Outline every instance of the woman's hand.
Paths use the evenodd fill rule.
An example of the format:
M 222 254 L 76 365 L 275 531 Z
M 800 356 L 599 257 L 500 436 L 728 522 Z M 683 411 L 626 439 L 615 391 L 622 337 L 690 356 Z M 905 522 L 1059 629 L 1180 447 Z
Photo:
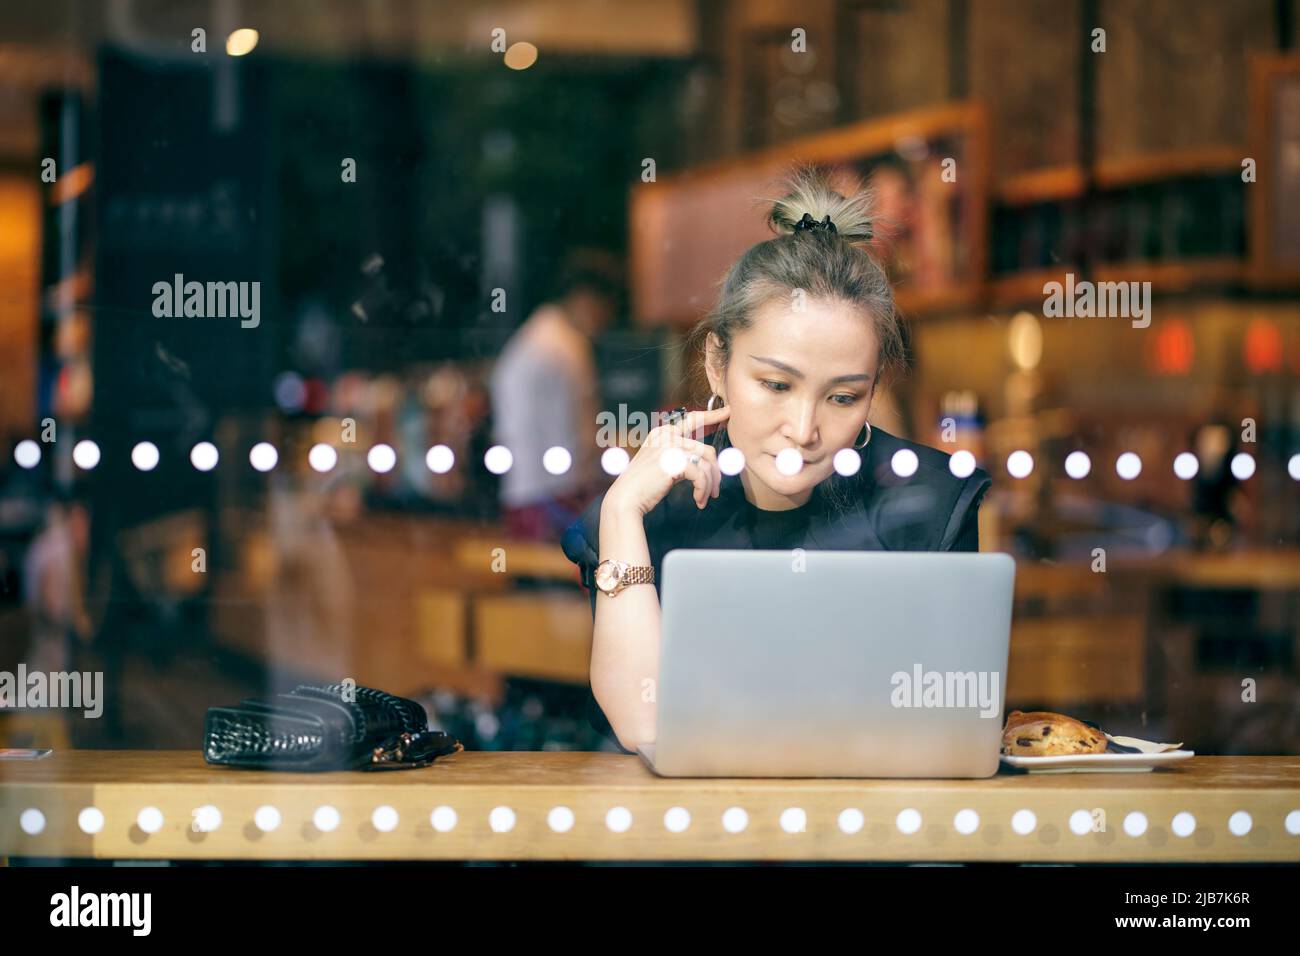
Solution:
M 717 463 L 716 452 L 712 446 L 688 437 L 703 427 L 725 421 L 729 417 L 730 405 L 716 409 L 690 412 L 677 422 L 657 427 L 650 432 L 627 467 L 606 492 L 604 503 L 612 501 L 643 516 L 662 500 L 677 480 L 692 481 L 695 487 L 694 497 L 698 508 L 703 508 L 709 499 L 718 497 L 722 475 Z M 670 473 L 662 462 L 663 453 L 672 448 L 680 449 L 685 468 Z M 699 461 L 694 463 L 689 459 L 698 455 Z

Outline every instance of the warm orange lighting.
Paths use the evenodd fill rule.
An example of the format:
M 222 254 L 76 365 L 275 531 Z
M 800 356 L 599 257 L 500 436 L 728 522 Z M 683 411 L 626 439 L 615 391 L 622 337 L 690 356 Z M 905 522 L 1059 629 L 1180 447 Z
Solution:
M 1194 361 L 1195 347 L 1194 337 L 1187 322 L 1182 319 L 1170 319 L 1160 325 L 1149 354 L 1149 364 L 1155 372 L 1163 374 L 1188 374 Z
M 257 30 L 250 28 L 241 28 L 232 32 L 227 39 L 226 52 L 231 56 L 242 56 L 248 54 L 257 46 L 259 39 L 259 34 Z
M 82 195 L 90 186 L 94 179 L 94 167 L 92 163 L 84 162 L 63 173 L 50 188 L 48 201 L 50 205 L 58 205 L 75 199 Z
M 504 55 L 504 60 L 507 67 L 517 70 L 527 69 L 535 63 L 538 57 L 538 50 L 536 46 L 526 41 L 521 41 L 513 44 L 509 47 Z
M 1041 326 L 1033 314 L 1023 311 L 1013 317 L 1008 328 L 1008 340 L 1009 350 L 1013 361 L 1020 370 L 1034 370 L 1040 363 L 1042 352 L 1042 335 Z
M 1257 319 L 1251 321 L 1247 327 L 1243 347 L 1244 361 L 1249 372 L 1256 374 L 1281 370 L 1283 350 L 1282 334 L 1276 323 L 1265 319 Z

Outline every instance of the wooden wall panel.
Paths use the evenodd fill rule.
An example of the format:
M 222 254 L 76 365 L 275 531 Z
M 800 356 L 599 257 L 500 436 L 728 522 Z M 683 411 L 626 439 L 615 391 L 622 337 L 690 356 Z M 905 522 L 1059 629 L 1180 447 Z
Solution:
M 991 115 L 994 181 L 1016 172 L 1074 162 L 1078 154 L 1079 57 L 1082 46 L 1079 37 L 1079 0 L 1055 0 L 1045 3 L 1022 0 L 983 0 L 970 6 L 970 94 L 987 102 Z
M 1122 0 L 1100 0 L 1100 25 L 1107 30 L 1107 52 L 1097 55 L 1097 147 L 1099 160 L 1122 159 L 1149 153 L 1216 145 L 1244 145 L 1246 141 L 1248 56 L 1276 50 L 1276 21 L 1274 0 L 1235 0 L 1231 4 L 1210 0 L 1146 0 L 1141 4 Z
M 952 80 L 949 61 L 950 0 L 910 0 L 906 3 L 850 5 L 842 28 L 853 31 L 849 48 L 854 51 L 851 63 L 842 64 L 842 74 L 851 84 L 846 93 L 851 99 L 852 119 L 872 118 L 944 103 L 950 98 Z

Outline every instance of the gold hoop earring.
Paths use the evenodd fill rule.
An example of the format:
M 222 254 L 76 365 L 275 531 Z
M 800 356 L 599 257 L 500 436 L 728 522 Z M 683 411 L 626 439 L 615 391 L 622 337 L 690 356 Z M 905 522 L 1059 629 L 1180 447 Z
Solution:
M 715 393 L 711 393 L 705 410 L 712 411 L 714 408 L 714 402 L 715 398 L 720 398 L 720 396 Z M 723 405 L 718 407 L 725 407 L 725 402 L 723 402 Z
M 869 422 L 864 422 L 864 427 L 866 431 L 866 440 L 860 445 L 856 444 L 853 446 L 855 450 L 862 450 L 869 444 L 872 436 L 872 431 Z

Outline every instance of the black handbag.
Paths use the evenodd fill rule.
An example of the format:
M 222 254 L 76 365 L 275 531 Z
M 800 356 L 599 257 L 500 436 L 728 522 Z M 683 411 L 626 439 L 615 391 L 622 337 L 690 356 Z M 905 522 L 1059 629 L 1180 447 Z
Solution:
M 373 770 L 406 769 L 428 765 L 438 757 L 463 750 L 461 743 L 447 734 L 429 728 L 427 714 L 418 702 L 366 687 L 341 683 L 321 685 L 301 684 L 288 694 L 246 699 L 236 706 L 208 708 L 205 719 L 204 757 L 208 763 L 235 767 L 294 771 Z

